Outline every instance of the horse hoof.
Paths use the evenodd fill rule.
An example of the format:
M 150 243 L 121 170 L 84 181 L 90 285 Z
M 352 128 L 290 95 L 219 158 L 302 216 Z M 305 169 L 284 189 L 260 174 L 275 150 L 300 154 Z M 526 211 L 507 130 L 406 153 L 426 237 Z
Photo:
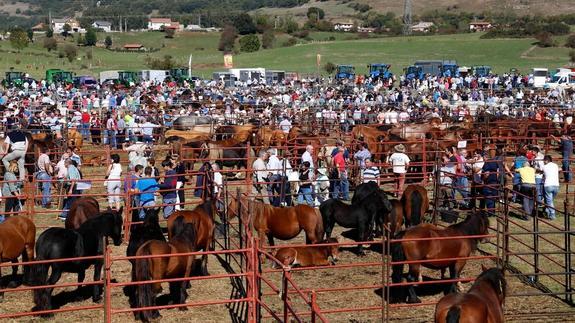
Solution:
M 411 298 L 413 297 L 409 297 L 407 301 L 407 303 L 412 304 L 417 303 L 421 303 L 421 300 L 417 297 Z
M 178 310 L 181 311 L 188 311 L 188 308 L 186 307 L 179 307 Z
M 95 298 L 93 296 L 92 301 L 95 303 L 100 303 L 102 301 L 102 297 L 100 296 L 99 296 Z
M 0 303 L 2 303 L 4 299 L 4 295 L 0 295 Z

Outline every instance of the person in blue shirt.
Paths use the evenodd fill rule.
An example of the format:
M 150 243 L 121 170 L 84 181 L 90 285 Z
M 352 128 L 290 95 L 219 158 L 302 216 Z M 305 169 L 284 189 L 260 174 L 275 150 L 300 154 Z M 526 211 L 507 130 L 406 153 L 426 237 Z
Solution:
M 165 174 L 164 176 L 163 183 L 159 184 L 159 188 L 160 188 L 164 206 L 163 210 L 164 218 L 166 219 L 173 213 L 175 209 L 176 199 L 176 194 L 177 179 L 178 177 L 174 168 L 173 162 L 168 159 L 163 161 L 161 165 L 164 169 Z
M 67 169 L 67 179 L 69 181 L 65 183 L 66 191 L 67 196 L 66 197 L 63 204 L 63 209 L 61 214 L 59 217 L 60 220 L 65 221 L 67 217 L 70 208 L 73 202 L 78 198 L 81 193 L 81 191 L 77 189 L 77 182 L 81 179 L 81 175 L 74 161 L 68 158 L 65 162 L 65 165 Z
M 148 166 L 144 170 L 144 177 L 137 180 L 135 187 L 135 191 L 139 192 L 139 205 L 141 208 L 139 214 L 140 219 L 145 219 L 145 208 L 150 208 L 155 206 L 155 201 L 154 197 L 155 193 L 159 189 L 158 184 L 156 180 L 152 175 L 152 168 Z
M 570 168 L 570 161 L 572 157 L 574 148 L 573 141 L 571 137 L 568 133 L 564 133 L 560 138 L 554 137 L 552 134 L 551 136 L 554 140 L 560 142 L 561 146 L 562 158 L 562 168 L 564 180 L 567 184 L 571 181 L 572 175 Z
M 131 177 L 126 177 L 124 181 L 124 193 L 127 193 L 128 191 L 133 192 L 136 190 L 136 186 L 138 181 L 142 176 L 144 169 L 143 165 L 137 164 L 139 165 L 135 165 L 134 170 L 130 176 Z M 131 206 L 136 207 L 140 206 L 139 199 L 139 195 L 136 194 L 131 196 Z

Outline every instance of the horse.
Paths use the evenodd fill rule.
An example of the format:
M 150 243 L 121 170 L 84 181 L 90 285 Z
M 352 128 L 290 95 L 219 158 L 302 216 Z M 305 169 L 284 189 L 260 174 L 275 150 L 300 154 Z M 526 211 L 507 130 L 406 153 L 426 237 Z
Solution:
M 449 267 L 450 279 L 458 279 L 466 263 L 467 259 L 454 260 L 453 258 L 467 257 L 477 249 L 477 241 L 487 239 L 475 238 L 445 239 L 437 240 L 432 238 L 444 237 L 487 235 L 489 227 L 489 221 L 485 213 L 471 213 L 461 222 L 445 228 L 440 228 L 432 224 L 424 223 L 400 232 L 393 238 L 397 240 L 404 239 L 426 239 L 424 240 L 402 241 L 393 242 L 391 246 L 392 262 L 428 260 L 435 260 L 431 262 L 415 263 L 409 264 L 408 282 L 422 281 L 420 266 L 436 270 L 441 269 L 443 274 L 445 269 Z M 392 265 L 392 283 L 400 283 L 402 279 L 404 263 Z M 405 296 L 403 288 L 394 288 L 390 301 L 395 303 L 405 301 Z M 416 296 L 414 285 L 408 287 L 409 294 L 407 303 L 421 303 L 420 299 Z M 453 283 L 450 290 L 455 292 L 458 284 Z M 436 261 L 447 258 L 451 260 Z
M 503 306 L 506 295 L 506 288 L 507 284 L 502 270 L 497 268 L 485 269 L 477 278 L 467 293 L 457 293 L 446 295 L 436 304 L 435 313 L 435 322 L 476 322 L 501 323 L 505 321 L 503 310 Z
M 36 260 L 53 260 L 82 257 L 102 256 L 105 251 L 103 239 L 109 237 L 113 240 L 114 246 L 119 246 L 122 242 L 122 229 L 123 223 L 121 215 L 113 212 L 105 212 L 101 216 L 89 219 L 80 226 L 78 230 L 53 227 L 46 230 L 37 238 L 36 249 Z M 85 272 L 90 266 L 94 264 L 94 281 L 100 281 L 103 262 L 102 258 L 64 262 L 58 262 L 38 264 L 32 267 L 32 286 L 55 285 L 59 280 L 63 272 L 78 273 L 78 283 L 84 282 Z M 52 309 L 51 296 L 54 287 L 47 287 L 33 290 L 35 307 L 31 311 L 42 311 Z M 101 302 L 102 287 L 96 284 L 93 285 L 92 302 Z M 48 269 L 51 268 L 51 273 L 48 278 Z M 41 316 L 52 316 L 49 314 Z M 77 291 L 82 287 L 78 286 Z
M 388 216 L 392 208 L 391 204 L 381 189 L 373 192 L 365 198 L 356 202 L 355 204 L 349 205 L 337 199 L 331 199 L 321 202 L 320 209 L 327 239 L 330 238 L 333 228 L 336 223 L 345 228 L 357 228 L 357 234 L 356 241 L 360 242 L 370 239 L 375 223 L 381 225 Z M 362 244 L 358 244 L 358 254 L 365 255 Z
M 199 125 L 210 125 L 213 123 L 213 119 L 209 116 L 181 116 L 173 121 L 173 126 L 175 130 L 190 130 L 194 128 Z
M 94 197 L 84 196 L 75 200 L 70 207 L 70 210 L 65 222 L 65 228 L 77 230 L 86 220 L 96 217 L 100 215 L 100 210 L 98 201 Z
M 83 139 L 82 135 L 78 130 L 74 129 L 68 129 L 67 138 L 67 146 L 70 147 L 77 147 L 78 150 L 80 150 L 83 144 Z
M 401 201 L 403 208 L 405 220 L 406 227 L 408 227 L 420 224 L 425 214 L 429 208 L 429 198 L 426 189 L 422 186 L 413 184 L 406 187 L 402 196 Z
M 339 251 L 338 245 L 330 245 L 328 246 L 316 246 L 294 247 L 286 247 L 278 249 L 274 256 L 280 263 L 289 268 L 295 265 L 298 265 L 303 267 L 335 265 Z M 321 241 L 320 244 L 337 244 L 338 240 L 335 238 L 328 238 L 328 239 Z
M 151 258 L 140 258 L 135 261 L 135 276 L 133 281 L 144 282 L 151 280 L 158 280 L 168 278 L 184 278 L 191 277 L 192 264 L 195 259 L 194 255 L 186 256 L 175 256 Z M 135 256 L 167 255 L 171 254 L 190 253 L 196 251 L 195 240 L 195 226 L 191 223 L 185 223 L 184 217 L 179 217 L 175 220 L 173 236 L 169 242 L 154 240 L 148 241 L 139 247 Z M 136 300 L 136 308 L 149 307 L 154 305 L 155 296 L 162 291 L 161 283 L 146 283 L 137 285 Z M 173 304 L 185 304 L 187 297 L 186 287 L 189 281 L 179 281 L 175 282 L 170 282 L 170 294 Z M 136 319 L 140 319 L 144 322 L 148 322 L 152 319 L 160 318 L 160 314 L 158 310 L 147 310 L 135 312 Z M 179 311 L 187 310 L 187 307 L 179 307 Z
M 179 217 L 183 217 L 186 223 L 190 223 L 194 224 L 196 234 L 194 244 L 197 248 L 197 250 L 201 250 L 205 252 L 213 250 L 212 246 L 214 239 L 214 231 L 215 227 L 214 216 L 217 213 L 216 200 L 207 200 L 200 204 L 193 210 L 182 210 L 173 212 L 167 220 L 167 227 L 169 240 L 171 240 L 174 235 L 174 230 L 175 220 Z M 200 265 L 201 274 L 205 276 L 209 275 L 207 267 L 208 254 L 203 254 L 201 262 L 196 263 Z M 195 264 L 193 268 L 197 268 Z
M 15 265 L 18 261 L 17 258 L 22 254 L 22 261 L 25 262 L 34 260 L 34 253 L 36 230 L 34 223 L 30 219 L 20 216 L 12 216 L 7 218 L 4 222 L 0 224 L 0 263 L 11 260 Z M 24 272 L 24 282 L 27 283 L 30 277 L 29 278 L 30 267 L 26 265 L 27 266 L 23 266 Z M 18 266 L 14 265 L 12 268 L 12 279 L 15 279 L 18 271 Z M 3 301 L 3 291 L 0 295 L 0 301 Z M 0 279 L 1 277 L 1 267 L 0 269 Z
M 280 208 L 259 202 L 253 200 L 253 215 L 250 216 L 249 220 L 259 235 L 262 244 L 266 236 L 270 245 L 274 247 L 274 237 L 283 240 L 288 240 L 294 238 L 303 230 L 306 232 L 306 243 L 317 243 L 322 240 L 324 234 L 323 223 L 321 216 L 317 210 L 310 206 L 302 204 L 291 207 Z M 237 203 L 240 203 L 233 197 L 229 198 L 228 210 L 237 210 Z M 229 219 L 236 215 L 231 213 Z

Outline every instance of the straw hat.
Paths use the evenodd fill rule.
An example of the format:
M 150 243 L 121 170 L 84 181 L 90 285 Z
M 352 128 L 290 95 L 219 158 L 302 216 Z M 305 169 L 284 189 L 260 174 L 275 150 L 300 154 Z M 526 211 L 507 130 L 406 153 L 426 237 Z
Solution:
M 403 144 L 399 144 L 395 146 L 394 145 L 394 150 L 397 152 L 401 153 L 405 153 L 405 146 Z

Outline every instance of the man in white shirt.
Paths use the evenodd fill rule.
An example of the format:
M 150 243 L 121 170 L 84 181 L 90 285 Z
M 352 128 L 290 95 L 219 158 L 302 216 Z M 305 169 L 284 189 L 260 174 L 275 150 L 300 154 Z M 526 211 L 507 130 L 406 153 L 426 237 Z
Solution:
M 212 166 L 213 176 L 213 198 L 217 200 L 216 205 L 218 209 L 220 211 L 224 209 L 224 203 L 222 202 L 222 198 L 221 194 L 223 186 L 223 177 L 219 170 L 219 166 L 216 162 L 211 165 Z
M 253 172 L 252 195 L 255 199 L 259 199 L 266 204 L 270 204 L 267 191 L 265 188 L 268 181 L 268 171 L 266 165 L 267 153 L 264 149 L 259 152 L 258 158 L 254 162 L 252 166 Z
M 404 188 L 405 178 L 410 161 L 409 157 L 405 153 L 405 147 L 402 143 L 394 147 L 395 152 L 388 158 L 388 162 L 393 166 L 393 172 L 395 176 L 396 180 L 396 188 L 395 193 L 398 198 L 401 198 Z
M 544 185 L 546 212 L 549 218 L 552 220 L 556 219 L 554 204 L 554 199 L 559 192 L 560 187 L 559 180 L 559 169 L 558 165 L 552 162 L 552 158 L 550 155 L 546 155 L 543 160 L 544 164 L 542 170 L 544 177 Z
M 301 159 L 302 164 L 303 162 L 308 161 L 310 164 L 310 170 L 312 170 L 313 172 L 314 167 L 313 158 L 312 156 L 314 149 L 312 145 L 307 145 L 306 147 L 306 151 L 302 154 Z
M 279 124 L 280 129 L 286 134 L 288 134 L 290 131 L 292 127 L 292 125 L 288 117 L 286 116 L 284 116 L 282 121 Z
M 280 190 L 281 174 L 283 171 L 282 163 L 277 156 L 277 149 L 273 148 L 269 148 L 267 152 L 269 157 L 267 164 L 267 168 L 269 172 L 268 178 L 270 183 L 268 183 L 267 188 L 268 194 L 270 197 L 270 201 L 272 205 L 278 207 L 280 204 L 279 192 Z

